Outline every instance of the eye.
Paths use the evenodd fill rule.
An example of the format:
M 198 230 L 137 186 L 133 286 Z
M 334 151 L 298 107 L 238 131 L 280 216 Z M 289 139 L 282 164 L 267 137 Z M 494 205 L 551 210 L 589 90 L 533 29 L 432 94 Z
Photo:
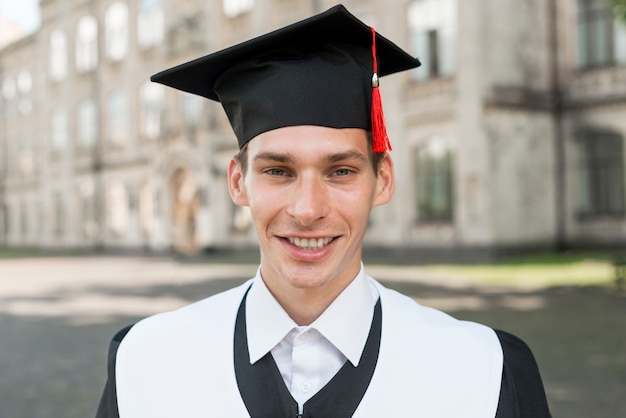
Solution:
M 265 173 L 270 175 L 273 176 L 285 176 L 286 174 L 285 170 L 278 168 L 271 168 L 266 170 L 265 169 Z
M 335 176 L 342 177 L 346 176 L 352 173 L 352 170 L 351 170 L 347 168 L 340 168 L 336 170 L 335 169 L 334 174 Z

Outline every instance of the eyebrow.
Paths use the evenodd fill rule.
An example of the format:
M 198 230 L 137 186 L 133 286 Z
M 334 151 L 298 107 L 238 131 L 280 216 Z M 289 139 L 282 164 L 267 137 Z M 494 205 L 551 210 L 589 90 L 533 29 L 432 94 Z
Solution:
M 284 163 L 295 163 L 295 158 L 289 153 L 262 152 L 253 157 L 253 162 L 262 161 L 268 161 Z
M 349 151 L 325 154 L 322 158 L 323 163 L 330 164 L 350 160 L 358 160 L 363 162 L 367 162 L 368 158 L 360 152 L 356 150 L 347 150 Z M 261 161 L 268 161 L 288 164 L 292 164 L 296 162 L 296 158 L 290 153 L 268 152 L 263 152 L 256 155 L 253 159 L 254 162 Z
M 323 159 L 324 163 L 335 163 L 348 160 L 359 160 L 363 162 L 368 162 L 368 158 L 360 152 L 356 150 L 348 150 L 348 151 L 330 154 L 325 155 Z

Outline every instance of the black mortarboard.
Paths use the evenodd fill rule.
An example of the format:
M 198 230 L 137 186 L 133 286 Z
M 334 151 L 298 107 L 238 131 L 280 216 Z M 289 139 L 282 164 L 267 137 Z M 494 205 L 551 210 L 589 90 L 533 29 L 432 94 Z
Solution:
M 225 49 L 166 70 L 152 76 L 151 80 L 222 103 L 241 147 L 260 133 L 282 127 L 298 125 L 315 125 L 339 128 L 361 128 L 374 131 L 375 145 L 377 136 L 384 136 L 385 143 L 374 149 L 380 152 L 390 148 L 385 132 L 377 81 L 378 77 L 420 66 L 419 61 L 376 32 L 349 12 L 340 4 L 327 11 L 301 21 Z

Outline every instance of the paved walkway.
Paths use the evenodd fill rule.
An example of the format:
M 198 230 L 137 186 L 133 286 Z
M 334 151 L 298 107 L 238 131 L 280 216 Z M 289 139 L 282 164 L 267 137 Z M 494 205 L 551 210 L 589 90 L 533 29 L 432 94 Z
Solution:
M 144 257 L 103 257 L 65 257 L 0 260 L 0 418 L 77 418 L 94 416 L 106 372 L 106 352 L 109 339 L 120 328 L 150 314 L 172 309 L 234 286 L 255 274 L 256 264 L 180 263 L 170 258 Z M 587 302 L 589 311 L 596 310 L 594 304 L 607 305 L 606 294 L 588 294 L 582 299 L 575 299 L 570 290 L 539 291 L 526 289 L 476 288 L 462 282 L 436 276 L 419 267 L 370 266 L 367 272 L 424 303 L 470 319 L 474 319 L 521 334 L 533 348 L 540 364 L 555 417 L 609 417 L 626 416 L 615 411 L 626 411 L 626 401 L 618 401 L 626 391 L 626 360 L 608 355 L 602 347 L 581 348 L 581 352 L 562 362 L 562 344 L 578 340 L 576 334 L 562 336 L 553 332 L 562 318 L 559 313 L 574 302 L 580 311 Z M 626 298 L 613 295 L 608 303 L 615 303 L 616 322 L 624 325 Z M 577 364 L 590 360 L 593 373 L 572 374 L 570 362 Z M 619 333 L 609 344 L 624 348 L 626 337 Z M 583 378 L 606 389 L 581 385 Z M 595 322 L 590 324 L 587 333 L 600 330 Z

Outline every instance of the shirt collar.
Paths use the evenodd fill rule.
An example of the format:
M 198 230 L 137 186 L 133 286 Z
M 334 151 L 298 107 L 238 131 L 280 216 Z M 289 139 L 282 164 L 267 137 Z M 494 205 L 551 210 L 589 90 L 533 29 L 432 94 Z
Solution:
M 246 322 L 248 345 L 251 365 L 259 360 L 286 336 L 297 325 L 284 310 L 270 292 L 263 281 L 261 275 L 259 268 L 247 296 L 246 303 Z
M 356 367 L 358 364 L 368 336 L 373 315 L 374 306 L 378 297 L 377 291 L 370 281 L 361 264 L 361 269 L 355 278 L 321 315 L 309 326 L 315 329 L 327 339 Z M 258 269 L 246 301 L 246 317 L 247 333 L 250 362 L 254 363 L 270 351 L 293 329 L 297 326 L 272 295 L 261 278 L 260 269 Z

